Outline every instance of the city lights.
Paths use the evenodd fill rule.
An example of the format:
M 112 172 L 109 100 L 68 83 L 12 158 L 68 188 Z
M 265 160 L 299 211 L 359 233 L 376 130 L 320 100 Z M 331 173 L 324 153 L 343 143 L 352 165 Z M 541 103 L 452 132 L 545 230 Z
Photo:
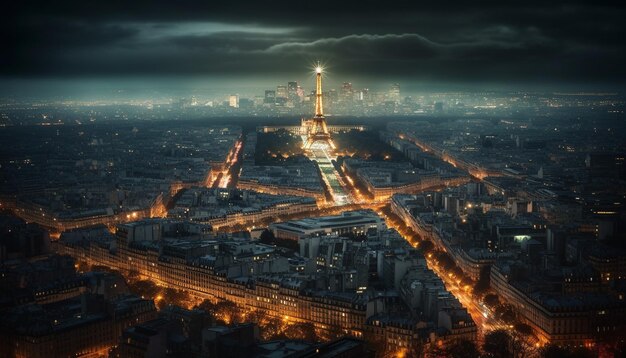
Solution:
M 454 357 L 624 357 L 626 330 L 626 158 L 626 106 L 624 61 L 626 45 L 620 41 L 626 9 L 617 5 L 591 2 L 567 6 L 538 3 L 450 5 L 414 3 L 323 7 L 299 2 L 281 4 L 247 3 L 217 8 L 209 2 L 189 5 L 164 2 L 145 11 L 121 8 L 116 2 L 101 6 L 79 6 L 62 0 L 57 4 L 15 2 L 2 29 L 5 38 L 0 80 L 0 307 L 0 357 L 129 357 L 133 356 L 409 358 Z

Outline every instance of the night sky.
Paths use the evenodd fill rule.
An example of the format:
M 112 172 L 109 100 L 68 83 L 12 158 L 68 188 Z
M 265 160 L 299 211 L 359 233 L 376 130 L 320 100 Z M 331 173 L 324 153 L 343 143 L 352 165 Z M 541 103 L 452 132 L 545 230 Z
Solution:
M 474 85 L 489 83 L 510 86 L 538 85 L 571 87 L 592 85 L 609 88 L 622 87 L 626 78 L 625 8 L 619 2 L 497 1 L 474 2 L 408 1 L 399 4 L 383 1 L 202 1 L 59 1 L 16 1 L 3 5 L 1 75 L 5 80 L 64 79 L 150 77 L 212 77 L 236 81 L 244 79 L 282 79 L 300 75 L 317 59 L 324 61 L 336 76 L 358 78 L 372 82 L 393 80 Z

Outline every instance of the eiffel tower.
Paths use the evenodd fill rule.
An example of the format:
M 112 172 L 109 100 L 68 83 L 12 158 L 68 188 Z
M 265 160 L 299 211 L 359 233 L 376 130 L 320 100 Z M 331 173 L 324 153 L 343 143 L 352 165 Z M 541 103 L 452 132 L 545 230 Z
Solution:
M 311 149 L 314 143 L 319 143 L 326 144 L 330 149 L 335 149 L 335 145 L 332 140 L 326 124 L 326 120 L 323 113 L 322 94 L 322 67 L 318 65 L 316 68 L 316 92 L 315 113 L 314 117 L 303 121 L 303 124 L 307 127 L 306 129 L 307 139 L 303 148 L 307 150 Z

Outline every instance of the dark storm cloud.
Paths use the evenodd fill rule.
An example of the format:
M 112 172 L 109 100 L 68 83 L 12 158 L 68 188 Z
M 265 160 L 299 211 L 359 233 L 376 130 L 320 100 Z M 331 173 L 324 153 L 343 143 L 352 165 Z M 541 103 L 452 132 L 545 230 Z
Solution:
M 262 34 L 246 32 L 225 31 L 210 35 L 188 35 L 172 36 L 165 39 L 168 43 L 184 49 L 203 49 L 218 52 L 244 54 L 255 51 L 262 51 L 282 41 L 285 41 L 285 35 Z
M 272 46 L 266 51 L 270 53 L 297 54 L 319 53 L 327 57 L 334 56 L 340 58 L 356 59 L 366 54 L 371 54 L 386 61 L 402 61 L 443 60 L 463 58 L 467 60 L 489 60 L 494 57 L 501 58 L 509 57 L 517 59 L 521 56 L 533 56 L 552 53 L 559 47 L 553 40 L 542 35 L 535 29 L 518 30 L 505 27 L 499 27 L 478 32 L 476 36 L 463 36 L 457 42 L 437 43 L 417 34 L 357 35 L 351 35 L 339 38 L 329 38 L 317 40 L 310 42 L 287 42 Z
M 328 59 L 339 72 L 354 73 L 354 69 L 386 75 L 402 74 L 415 76 L 420 79 L 440 80 L 453 78 L 484 79 L 495 74 L 508 78 L 513 70 L 514 75 L 527 74 L 538 59 L 565 55 L 565 49 L 553 40 L 542 35 L 535 29 L 519 30 L 501 27 L 484 31 L 477 36 L 464 36 L 456 42 L 438 43 L 416 34 L 382 35 L 350 35 L 345 37 L 322 39 L 309 42 L 294 42 L 282 43 L 271 47 L 264 53 L 277 54 L 287 57 L 292 57 L 314 53 Z
M 329 60 L 337 72 L 353 75 L 373 74 L 411 77 L 417 79 L 445 79 L 449 81 L 506 81 L 529 80 L 583 82 L 588 80 L 621 84 L 626 78 L 623 62 L 626 58 L 624 16 L 626 12 L 618 2 L 560 2 L 530 1 L 513 3 L 498 1 L 477 2 L 382 3 L 378 1 L 314 2 L 274 1 L 270 2 L 102 1 L 95 2 L 63 0 L 55 2 L 22 2 L 9 4 L 8 16 L 0 26 L 5 41 L 0 73 L 5 76 L 86 76 L 140 74 L 155 75 L 193 75 L 286 74 L 301 73 L 307 62 L 319 58 Z
M 340 58 L 356 58 L 368 54 L 375 54 L 390 58 L 401 60 L 410 59 L 418 60 L 424 58 L 431 58 L 441 50 L 442 46 L 416 34 L 404 34 L 374 35 L 367 34 L 363 35 L 351 35 L 340 38 L 329 38 L 321 39 L 310 42 L 287 42 L 272 46 L 266 52 L 286 55 L 295 54 L 319 54 L 325 57 L 333 56 Z

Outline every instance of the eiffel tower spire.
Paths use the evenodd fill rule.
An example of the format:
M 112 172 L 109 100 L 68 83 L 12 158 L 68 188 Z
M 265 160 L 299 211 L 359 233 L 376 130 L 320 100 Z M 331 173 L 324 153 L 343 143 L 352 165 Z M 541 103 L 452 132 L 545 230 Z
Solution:
M 316 67 L 316 94 L 315 113 L 315 117 L 324 117 L 323 113 L 322 92 L 322 67 L 318 64 Z

